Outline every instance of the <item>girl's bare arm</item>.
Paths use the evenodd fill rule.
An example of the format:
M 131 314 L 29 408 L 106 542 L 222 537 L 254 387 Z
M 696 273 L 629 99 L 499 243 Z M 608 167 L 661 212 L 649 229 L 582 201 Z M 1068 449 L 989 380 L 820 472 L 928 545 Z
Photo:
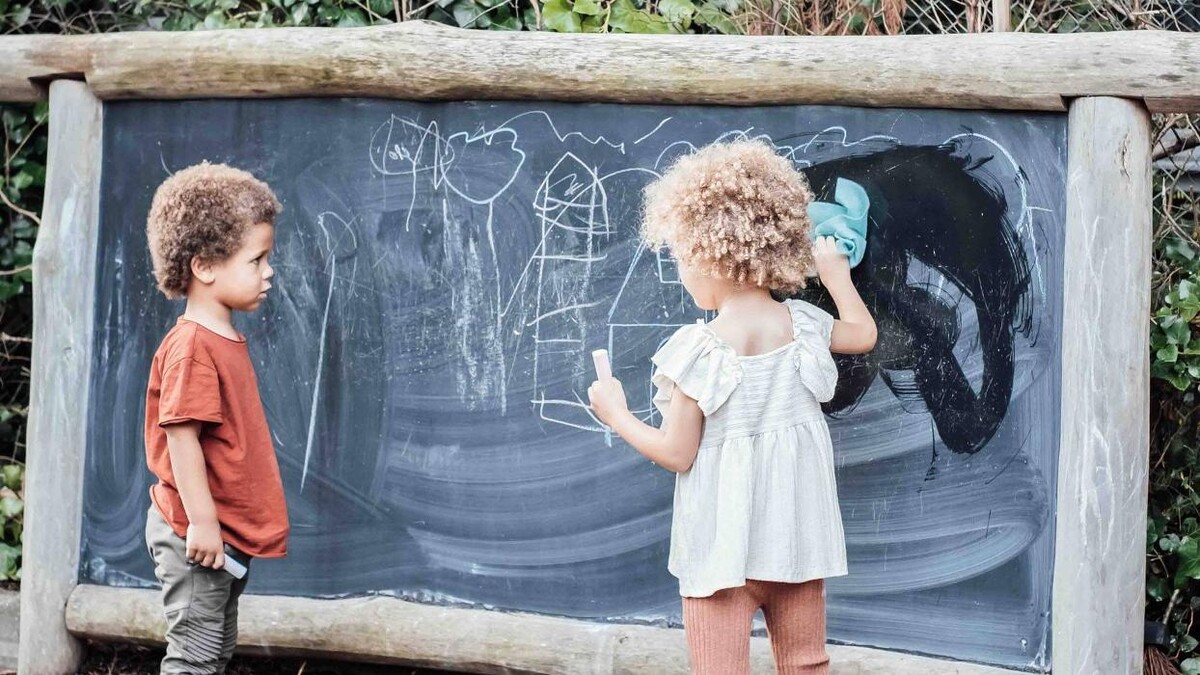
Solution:
M 612 377 L 594 383 L 588 390 L 592 405 L 598 417 L 623 439 L 640 453 L 663 468 L 680 474 L 689 470 L 698 452 L 703 422 L 703 414 L 697 402 L 678 389 L 673 394 L 662 428 L 657 429 L 637 419 L 628 409 L 620 382 Z

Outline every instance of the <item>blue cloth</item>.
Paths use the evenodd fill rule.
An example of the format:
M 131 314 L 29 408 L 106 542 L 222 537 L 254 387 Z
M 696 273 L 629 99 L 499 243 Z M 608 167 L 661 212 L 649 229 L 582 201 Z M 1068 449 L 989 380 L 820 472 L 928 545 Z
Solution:
M 813 237 L 830 236 L 834 238 L 839 251 L 849 258 L 849 263 L 852 268 L 860 263 L 865 253 L 869 202 L 866 192 L 860 185 L 847 179 L 838 178 L 835 187 L 835 203 L 813 201 L 808 205 L 807 212 L 813 224 Z

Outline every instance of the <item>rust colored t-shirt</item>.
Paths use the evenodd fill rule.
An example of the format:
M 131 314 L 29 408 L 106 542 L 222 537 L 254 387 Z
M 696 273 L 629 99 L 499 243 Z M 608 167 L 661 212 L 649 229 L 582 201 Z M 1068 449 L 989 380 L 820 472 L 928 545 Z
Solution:
M 284 557 L 289 531 L 287 509 L 278 466 L 246 341 L 227 338 L 182 317 L 165 337 L 153 358 L 146 400 L 145 439 L 148 467 L 159 479 L 149 492 L 154 505 L 179 536 L 185 537 L 189 522 L 174 479 L 164 426 L 187 421 L 202 422 L 200 441 L 206 464 L 208 481 L 224 542 L 250 555 L 263 558 Z

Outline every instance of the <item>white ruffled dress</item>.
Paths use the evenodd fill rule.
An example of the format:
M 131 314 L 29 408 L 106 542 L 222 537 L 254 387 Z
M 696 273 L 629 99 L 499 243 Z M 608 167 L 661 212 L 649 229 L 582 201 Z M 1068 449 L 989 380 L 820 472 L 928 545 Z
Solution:
M 668 570 L 679 579 L 682 597 L 706 597 L 721 589 L 743 586 L 747 579 L 795 583 L 847 574 L 845 542 L 837 495 L 831 439 L 819 402 L 831 400 L 839 376 L 829 348 L 834 317 L 801 300 L 787 300 L 786 305 L 792 317 L 794 341 L 761 355 L 740 356 L 702 321 L 680 328 L 653 357 L 654 405 L 665 415 L 676 387 L 698 402 L 705 418 L 699 450 L 692 468 L 677 476 Z

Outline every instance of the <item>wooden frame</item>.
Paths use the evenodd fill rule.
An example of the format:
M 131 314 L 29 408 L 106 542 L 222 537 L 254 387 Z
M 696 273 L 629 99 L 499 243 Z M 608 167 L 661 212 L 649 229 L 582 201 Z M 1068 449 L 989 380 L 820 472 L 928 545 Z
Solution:
M 35 252 L 35 343 L 28 465 L 25 564 L 20 658 L 22 673 L 66 673 L 79 658 L 76 636 L 156 641 L 163 624 L 153 592 L 76 585 L 88 392 L 98 216 L 102 100 L 210 97 L 357 96 L 416 99 L 518 99 L 750 105 L 783 103 L 1069 111 L 1064 333 L 1061 437 L 1053 610 L 1054 672 L 1141 673 L 1145 521 L 1148 462 L 1148 329 L 1151 202 L 1148 112 L 1200 110 L 1200 36 L 1155 32 L 1054 35 L 1005 34 L 871 38 L 775 38 L 483 33 L 409 22 L 393 27 L 354 29 L 282 29 L 64 37 L 1 37 L 0 101 L 51 98 L 50 155 L 43 228 Z M 387 598 L 324 600 L 260 596 L 245 599 L 243 642 L 252 649 L 437 665 L 481 672 L 685 672 L 687 654 L 679 631 L 414 604 Z M 834 673 L 1001 673 L 1010 671 L 870 649 L 833 646 Z M 756 639 L 756 668 L 770 662 L 765 645 Z
M 1066 111 L 1066 98 L 1103 95 L 1142 100 L 1152 112 L 1200 110 L 1200 36 L 1158 31 L 1056 35 L 1010 33 L 873 37 L 783 37 L 600 35 L 467 31 L 425 22 L 407 22 L 392 26 L 354 29 L 277 28 L 175 33 L 131 33 L 74 37 L 40 36 L 0 38 L 0 100 L 34 100 L 44 95 L 44 82 L 57 78 L 85 79 L 99 99 L 318 96 L 358 96 L 412 99 L 523 99 L 612 102 L 753 105 L 778 104 L 839 104 L 876 107 L 923 107 Z
M 99 231 L 99 213 L 102 106 L 83 83 L 64 81 L 51 84 L 48 162 L 42 221 L 34 252 L 33 342 L 30 413 L 27 449 L 20 634 L 18 661 L 20 673 L 73 673 L 83 650 L 68 636 L 63 607 L 77 583 L 90 380 L 92 362 L 95 272 Z
M 1062 423 L 1058 478 L 1056 548 L 1051 607 L 1054 670 L 1066 673 L 1141 673 L 1143 655 L 1146 516 L 1148 494 L 1150 273 L 1152 242 L 1150 120 L 1146 110 L 1135 102 L 1110 98 L 1086 98 L 1072 103 L 1068 124 L 1068 162 L 1063 331 L 1062 354 Z

